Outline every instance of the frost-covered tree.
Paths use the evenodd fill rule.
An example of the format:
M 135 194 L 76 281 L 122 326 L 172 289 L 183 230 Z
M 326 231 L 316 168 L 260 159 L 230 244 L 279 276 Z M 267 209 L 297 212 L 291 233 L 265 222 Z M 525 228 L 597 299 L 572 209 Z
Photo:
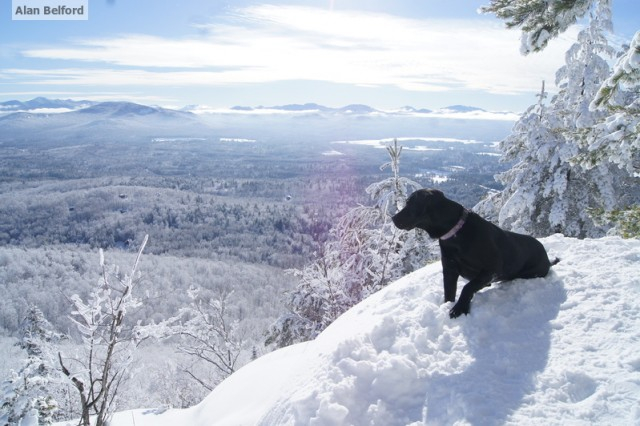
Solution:
M 536 205 L 536 198 L 543 181 L 548 178 L 548 173 L 542 174 L 539 169 L 553 160 L 551 155 L 557 155 L 556 149 L 560 142 L 557 135 L 547 125 L 545 100 L 547 96 L 543 82 L 538 102 L 527 109 L 515 124 L 510 135 L 500 143 L 499 147 L 503 152 L 502 161 L 514 163 L 510 169 L 496 176 L 496 180 L 506 186 L 501 192 L 492 194 L 474 207 L 475 211 L 503 227 L 520 232 L 532 232 L 536 219 L 539 215 Z M 555 164 L 559 162 L 556 157 Z
M 52 326 L 37 306 L 31 306 L 20 328 L 18 346 L 26 352 L 27 357 L 22 368 L 17 372 L 12 372 L 11 377 L 2 384 L 2 402 L 0 402 L 0 424 L 5 425 L 35 424 L 44 425 L 52 424 L 56 417 L 58 405 L 56 392 L 59 386 L 59 373 L 55 366 L 55 345 L 66 336 L 55 332 Z
M 245 347 L 244 331 L 240 325 L 239 321 L 232 316 L 230 310 L 230 299 L 232 291 L 220 290 L 216 296 L 208 295 L 200 289 L 191 287 L 187 292 L 191 300 L 189 305 L 180 309 L 178 314 L 160 323 L 137 328 L 138 338 L 146 338 L 167 339 L 173 337 L 180 337 L 179 351 L 189 356 L 195 361 L 195 365 L 185 367 L 183 371 L 207 390 L 210 391 L 238 368 L 243 354 L 248 355 L 248 351 Z M 197 365 L 202 363 L 214 369 L 214 374 L 208 374 L 206 369 L 198 369 Z
M 124 322 L 127 314 L 142 303 L 132 294 L 139 281 L 138 268 L 142 253 L 147 242 L 146 235 L 129 274 L 121 274 L 117 267 L 107 268 L 102 250 L 100 250 L 100 265 L 102 269 L 102 276 L 97 286 L 91 292 L 86 303 L 76 293 L 70 300 L 73 306 L 72 317 L 83 339 L 84 353 L 73 357 L 63 357 L 62 353 L 58 353 L 58 360 L 63 373 L 72 383 L 78 391 L 81 409 L 80 424 L 84 426 L 102 426 L 106 425 L 115 408 L 115 402 L 118 395 L 118 390 L 123 381 L 135 347 L 134 330 Z
M 603 121 L 597 124 L 595 130 L 586 141 L 587 153 L 580 158 L 582 164 L 588 167 L 595 166 L 604 162 L 614 163 L 636 178 L 640 177 L 640 30 L 635 35 L 628 49 L 618 60 L 610 77 L 603 82 L 590 106 L 592 111 L 603 111 L 608 114 Z
M 557 0 L 553 1 L 545 0 L 491 0 L 491 4 L 480 9 L 483 13 L 493 13 L 499 18 L 504 20 L 508 28 L 521 28 L 522 32 L 521 43 L 521 53 L 526 54 L 543 50 L 551 39 L 565 31 L 579 19 L 585 16 L 599 0 Z
M 591 110 L 604 112 L 607 114 L 582 141 L 585 151 L 576 160 L 582 166 L 589 169 L 595 167 L 600 168 L 607 164 L 613 164 L 629 175 L 623 196 L 621 196 L 617 207 L 609 210 L 600 208 L 592 213 L 601 220 L 614 224 L 614 232 L 625 237 L 640 237 L 640 208 L 637 184 L 640 173 L 640 31 L 637 31 L 627 50 L 618 60 L 610 77 L 604 81 L 590 106 Z
M 607 42 L 606 33 L 611 27 L 609 0 L 598 1 L 589 25 L 579 33 L 578 40 L 566 53 L 566 64 L 557 71 L 556 84 L 559 90 L 548 105 L 543 104 L 544 90 L 539 103 L 530 108 L 515 125 L 511 135 L 500 143 L 505 155 L 505 160 L 514 162 L 512 169 L 498 176 L 498 180 L 506 186 L 503 193 L 477 206 L 482 214 L 488 209 L 498 210 L 492 216 L 496 217 L 500 225 L 521 232 L 542 236 L 557 232 L 576 237 L 600 236 L 604 231 L 591 217 L 591 209 L 598 207 L 611 210 L 619 203 L 621 184 L 624 180 L 624 175 L 610 165 L 602 164 L 590 169 L 574 166 L 574 161 L 584 150 L 582 141 L 592 133 L 595 125 L 603 119 L 604 113 L 588 108 L 601 85 L 611 73 L 606 58 L 612 56 L 614 52 Z
M 399 167 L 402 149 L 395 141 L 387 150 L 391 160 L 381 168 L 391 167 L 394 176 L 371 185 L 366 190 L 372 199 L 373 205 L 356 207 L 343 216 L 331 232 L 331 238 L 320 247 L 316 260 L 302 269 L 291 271 L 299 280 L 298 286 L 289 295 L 289 312 L 279 318 L 271 329 L 267 343 L 282 347 L 293 343 L 312 339 L 344 312 L 371 294 L 386 286 L 389 282 L 423 265 L 433 252 L 429 250 L 428 236 L 418 232 L 405 233 L 397 231 L 391 220 L 391 216 L 402 208 L 409 193 L 421 186 L 417 183 L 400 176 Z

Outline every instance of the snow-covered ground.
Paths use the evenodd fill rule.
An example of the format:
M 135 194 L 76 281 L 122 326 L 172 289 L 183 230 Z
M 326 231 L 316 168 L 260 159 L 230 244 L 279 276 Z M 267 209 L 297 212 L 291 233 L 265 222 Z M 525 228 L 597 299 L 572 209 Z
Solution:
M 453 320 L 448 317 L 449 305 L 443 305 L 441 266 L 434 263 L 394 283 L 345 313 L 314 341 L 276 351 L 249 364 L 218 386 L 201 404 L 186 410 L 134 410 L 115 415 L 113 426 L 221 425 L 226 426 L 255 425 L 505 425 L 640 425 L 640 241 L 610 237 L 596 240 L 575 240 L 556 235 L 542 240 L 551 256 L 561 258 L 548 277 L 494 285 L 475 295 L 471 315 Z

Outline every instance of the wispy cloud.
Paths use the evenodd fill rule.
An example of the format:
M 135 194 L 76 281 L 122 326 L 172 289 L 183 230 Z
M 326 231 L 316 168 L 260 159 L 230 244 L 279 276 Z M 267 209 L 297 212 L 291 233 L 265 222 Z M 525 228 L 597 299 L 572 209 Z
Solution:
M 497 94 L 514 94 L 529 92 L 561 65 L 563 54 L 573 37 L 568 35 L 548 48 L 544 53 L 528 57 L 519 56 L 519 33 L 503 29 L 501 24 L 485 20 L 454 21 L 409 19 L 384 14 L 328 10 L 307 7 L 263 5 L 234 10 L 221 21 L 197 27 L 197 35 L 177 39 L 137 34 L 118 35 L 113 37 L 72 42 L 66 46 L 23 50 L 25 57 L 68 62 L 69 67 L 46 69 L 5 69 L 0 72 L 2 80 L 45 85 L 67 84 L 104 86 L 221 85 L 299 80 L 320 81 L 373 87 L 389 86 L 411 91 L 477 90 Z

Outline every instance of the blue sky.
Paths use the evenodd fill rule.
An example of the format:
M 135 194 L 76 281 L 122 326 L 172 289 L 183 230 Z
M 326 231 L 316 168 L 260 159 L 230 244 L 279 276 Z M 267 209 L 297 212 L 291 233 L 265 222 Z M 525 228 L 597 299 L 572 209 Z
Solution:
M 313 102 L 336 107 L 358 102 L 383 109 L 405 106 L 436 108 L 453 104 L 473 105 L 491 110 L 522 111 L 533 102 L 543 79 L 552 87 L 555 70 L 563 64 L 564 53 L 573 42 L 578 29 L 574 27 L 552 42 L 545 52 L 524 57 L 519 54 L 519 31 L 504 29 L 503 23 L 490 15 L 480 15 L 475 11 L 489 0 L 417 0 L 227 1 L 183 0 L 89 0 L 89 19 L 85 21 L 11 21 L 11 0 L 0 0 L 0 100 L 16 99 L 25 100 L 38 96 L 99 100 L 125 100 L 175 107 L 194 104 L 222 107 L 238 105 L 274 105 Z M 640 2 L 636 0 L 613 0 L 616 37 L 627 41 L 640 27 Z

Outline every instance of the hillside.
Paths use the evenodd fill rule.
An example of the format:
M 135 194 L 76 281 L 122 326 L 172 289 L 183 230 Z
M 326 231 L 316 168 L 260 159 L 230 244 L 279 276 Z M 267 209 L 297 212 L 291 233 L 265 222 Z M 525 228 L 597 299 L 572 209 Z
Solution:
M 116 414 L 113 426 L 176 425 L 342 425 L 539 424 L 638 424 L 640 420 L 640 279 L 637 274 L 640 257 L 640 241 L 615 238 L 576 240 L 556 235 L 542 240 L 550 254 L 562 259 L 547 278 L 494 285 L 475 296 L 470 315 L 453 321 L 448 316 L 448 305 L 442 305 L 441 266 L 435 263 L 397 281 L 344 314 L 314 341 L 276 351 L 244 367 L 216 388 L 201 404 L 186 410 L 138 410 Z

